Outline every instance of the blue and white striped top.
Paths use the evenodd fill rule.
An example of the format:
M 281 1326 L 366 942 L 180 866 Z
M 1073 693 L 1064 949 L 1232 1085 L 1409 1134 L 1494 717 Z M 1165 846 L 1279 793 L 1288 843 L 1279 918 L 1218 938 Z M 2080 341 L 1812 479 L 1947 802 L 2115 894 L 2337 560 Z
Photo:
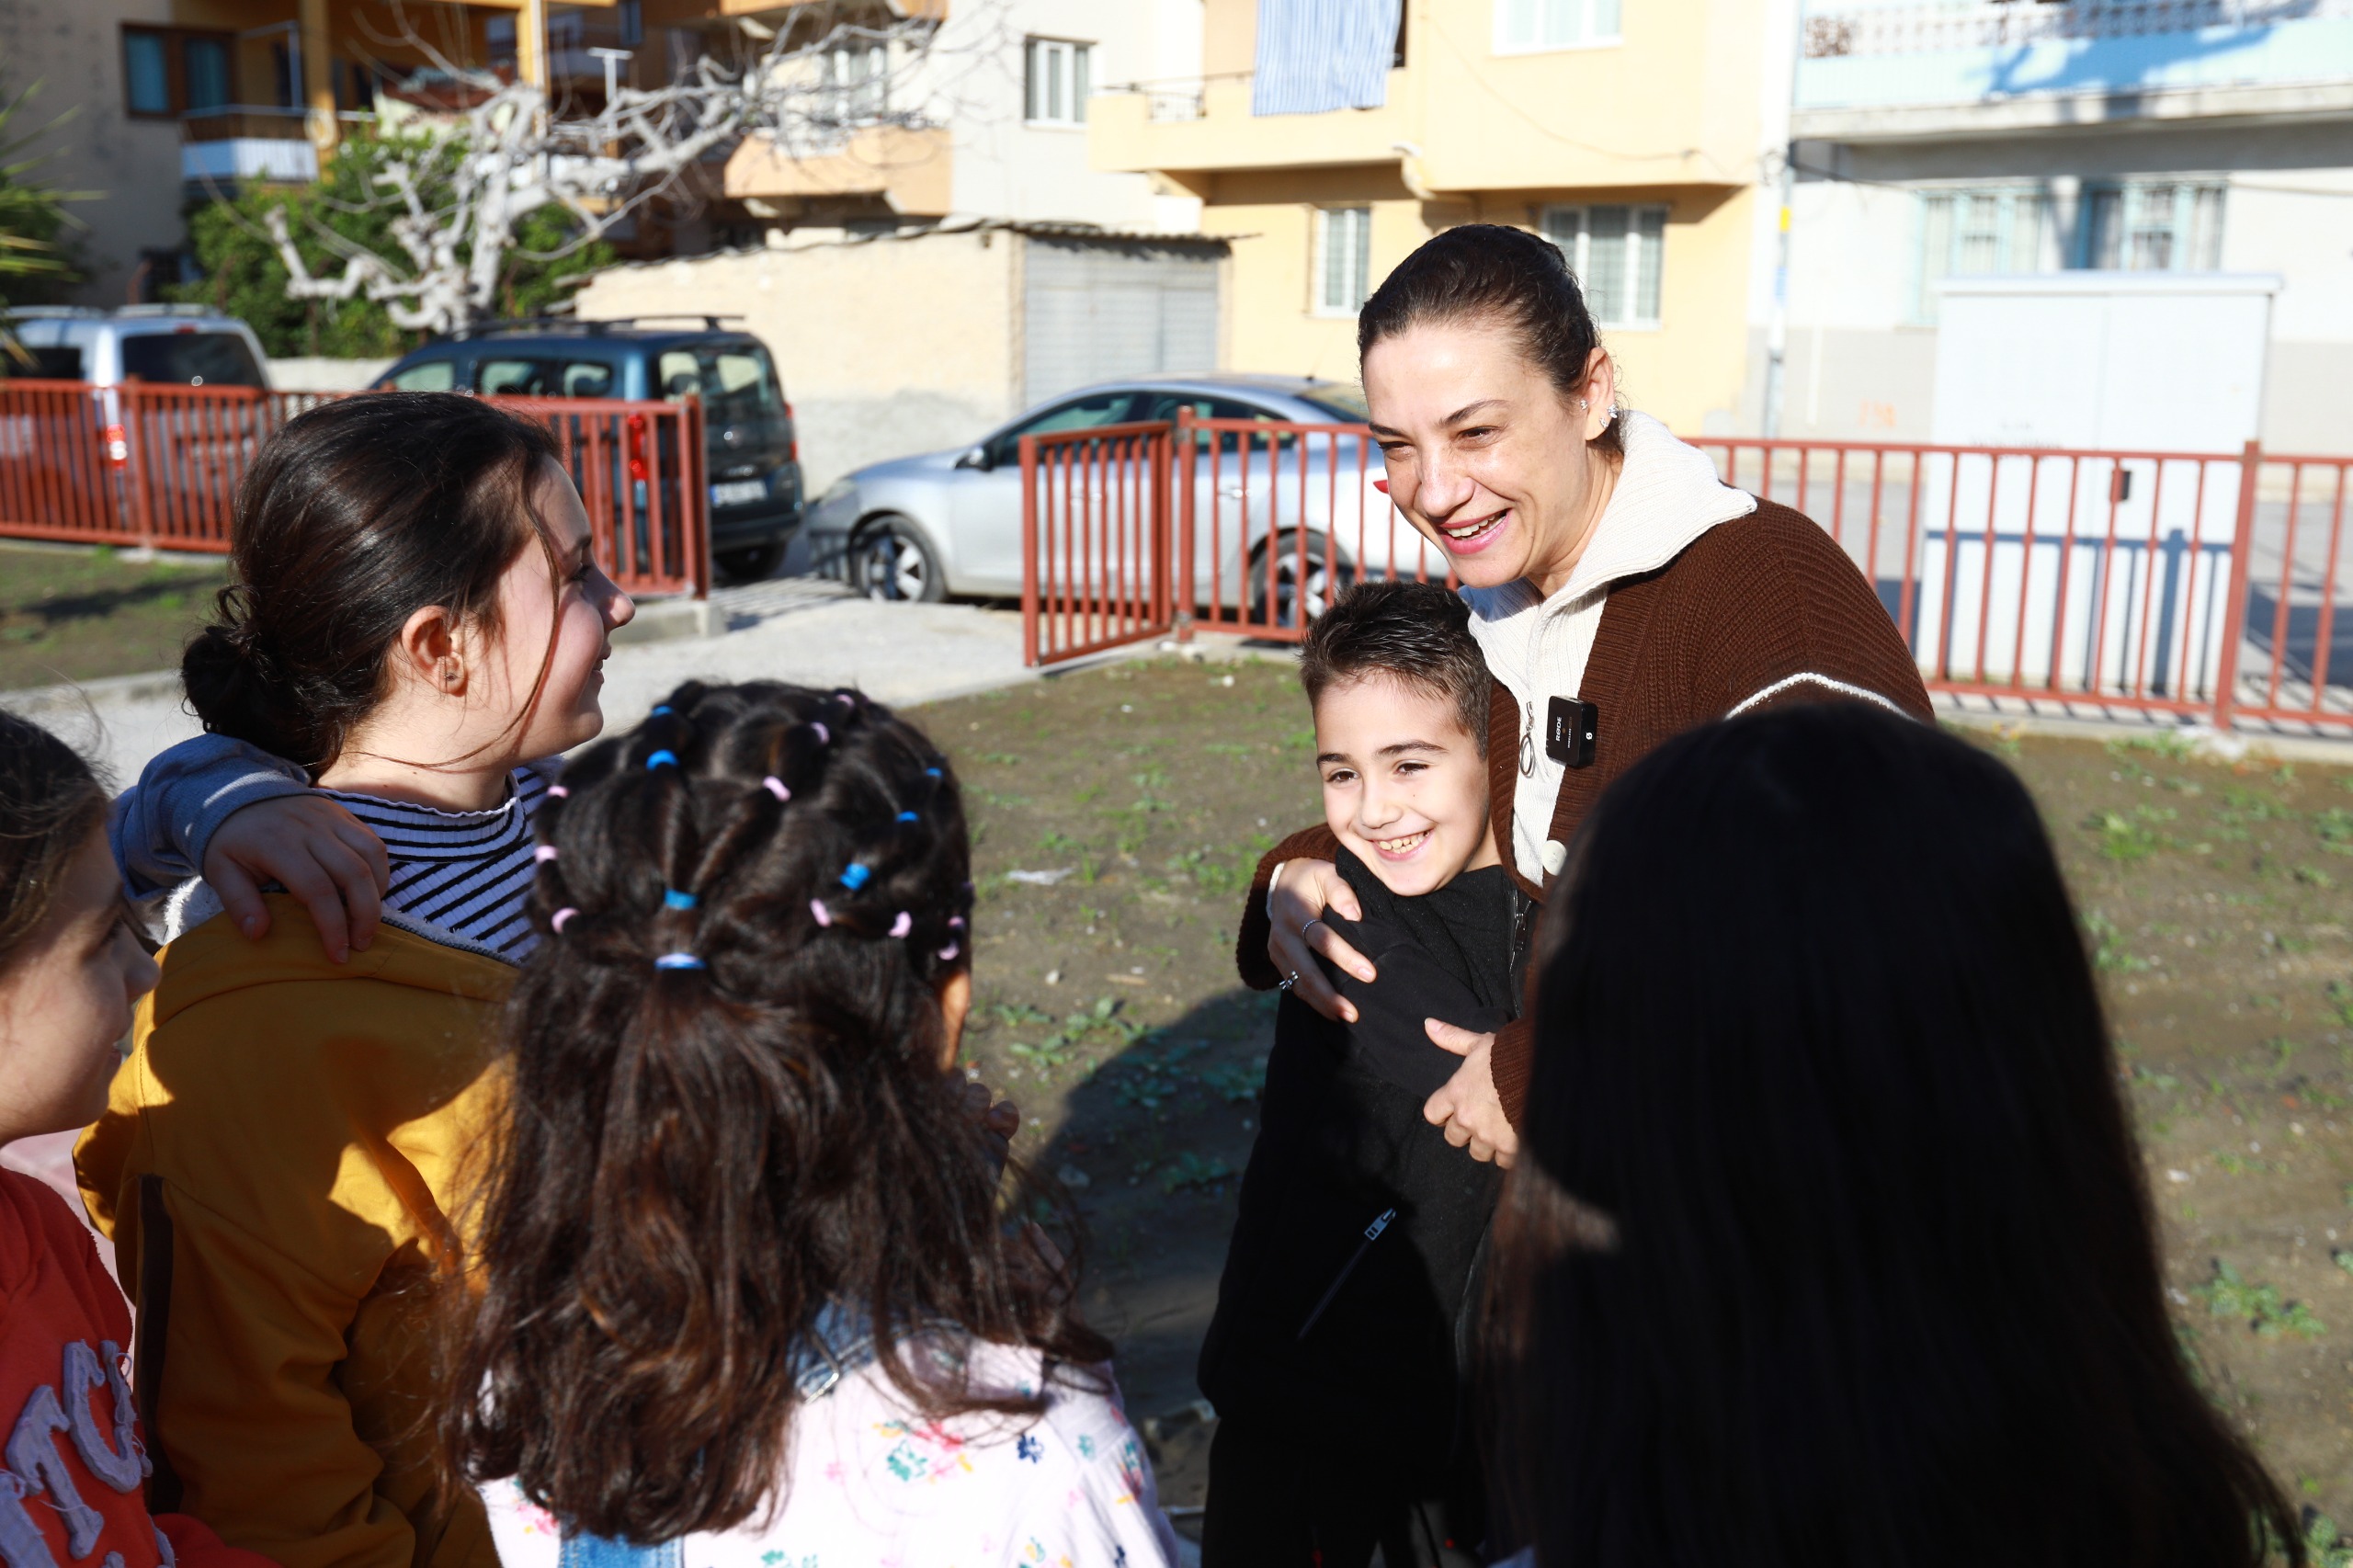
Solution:
M 368 795 L 324 790 L 317 790 L 343 806 L 383 841 L 392 874 L 384 908 L 412 924 L 457 937 L 519 965 L 537 945 L 527 909 L 536 865 L 531 821 L 553 779 L 532 767 L 513 770 L 507 801 L 488 812 L 452 812 Z

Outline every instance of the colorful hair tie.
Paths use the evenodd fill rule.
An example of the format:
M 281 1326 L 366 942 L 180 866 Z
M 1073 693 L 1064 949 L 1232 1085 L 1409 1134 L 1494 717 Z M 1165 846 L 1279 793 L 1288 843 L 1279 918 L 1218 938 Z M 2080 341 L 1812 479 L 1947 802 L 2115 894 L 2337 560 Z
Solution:
M 823 901 L 812 899 L 810 905 L 812 915 L 817 925 L 821 927 L 830 927 L 832 920 L 829 911 Z
M 791 792 L 777 776 L 770 775 L 763 778 L 761 781 L 762 787 L 769 792 L 780 802 L 790 801 Z
M 951 917 L 948 923 L 949 928 L 957 930 L 966 929 L 967 924 L 965 918 L 960 915 Z
M 568 787 L 559 784 L 550 786 L 546 791 L 547 795 L 552 798 L 561 799 L 568 798 L 570 792 Z
M 898 913 L 888 933 L 891 938 L 904 938 L 908 936 L 912 928 L 911 915 L 908 912 L 903 911 Z
M 651 712 L 652 716 L 675 715 L 675 709 L 668 704 L 658 704 L 652 709 Z
M 897 814 L 896 821 L 903 824 L 914 823 L 919 820 L 916 812 L 910 811 L 903 811 Z
M 837 691 L 835 695 L 835 700 L 849 708 L 854 711 L 857 705 L 855 698 L 849 693 L 845 691 Z
M 817 733 L 821 744 L 829 744 L 831 737 L 829 728 L 823 722 L 813 722 L 810 727 Z
M 551 919 L 551 931 L 561 934 L 566 923 L 580 913 L 576 908 L 568 906 L 555 911 Z
M 938 951 L 938 959 L 942 961 L 951 961 L 959 956 L 961 949 L 959 944 L 952 942 Z
M 668 909 L 678 910 L 692 910 L 698 907 L 699 901 L 695 895 L 674 889 L 665 889 L 664 895 L 664 906 Z
M 699 971 L 705 968 L 704 962 L 693 953 L 679 951 L 664 954 L 654 959 L 654 967 L 658 970 L 691 970 Z
M 667 749 L 659 749 L 651 754 L 645 760 L 645 768 L 650 771 L 664 766 L 679 767 L 678 759 L 675 753 Z
M 557 846 L 542 844 L 537 846 L 534 851 L 533 858 L 535 863 L 543 863 L 555 860 L 560 857 Z
M 931 778 L 938 779 L 943 778 L 943 773 L 941 768 L 938 767 L 928 767 L 924 769 L 925 774 Z
M 871 878 L 870 869 L 864 865 L 853 862 L 843 870 L 838 880 L 842 886 L 853 892 L 862 889 Z

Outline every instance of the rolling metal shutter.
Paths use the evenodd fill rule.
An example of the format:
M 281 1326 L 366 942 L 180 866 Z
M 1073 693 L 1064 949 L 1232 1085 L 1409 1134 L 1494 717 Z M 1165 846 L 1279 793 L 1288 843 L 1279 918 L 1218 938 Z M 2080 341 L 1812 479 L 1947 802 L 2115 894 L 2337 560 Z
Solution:
M 1048 237 L 1029 235 L 1024 260 L 1025 404 L 1031 404 L 1082 385 L 1125 377 L 1215 369 L 1217 357 L 1217 262 L 1224 248 L 1214 244 Z

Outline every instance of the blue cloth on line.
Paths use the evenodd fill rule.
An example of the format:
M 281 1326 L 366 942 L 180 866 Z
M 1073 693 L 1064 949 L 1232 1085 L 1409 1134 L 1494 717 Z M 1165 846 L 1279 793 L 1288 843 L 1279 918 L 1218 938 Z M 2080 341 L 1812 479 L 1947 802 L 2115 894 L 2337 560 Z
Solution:
M 1393 59 L 1400 25 L 1402 0 L 1259 0 L 1252 104 L 1253 116 L 1317 113 L 1341 109 L 1380 108 L 1386 103 L 1386 77 Z

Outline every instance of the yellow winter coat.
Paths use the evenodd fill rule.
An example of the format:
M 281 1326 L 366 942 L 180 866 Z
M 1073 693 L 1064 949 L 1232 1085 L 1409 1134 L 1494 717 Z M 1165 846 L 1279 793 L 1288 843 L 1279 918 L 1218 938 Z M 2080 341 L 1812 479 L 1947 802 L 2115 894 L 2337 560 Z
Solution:
M 484 1518 L 472 1493 L 443 1499 L 430 1468 L 430 1282 L 479 1170 L 475 1156 L 505 1080 L 492 1065 L 496 1017 L 516 972 L 498 960 L 390 926 L 344 966 L 326 960 L 306 912 L 290 897 L 271 894 L 271 932 L 256 944 L 218 916 L 165 949 L 160 986 L 139 1008 L 133 1052 L 113 1081 L 108 1109 L 75 1152 L 81 1187 L 94 1220 L 116 1241 L 123 1284 L 140 1306 L 139 1388 L 160 1501 L 205 1519 L 227 1540 L 293 1568 L 497 1568 Z

